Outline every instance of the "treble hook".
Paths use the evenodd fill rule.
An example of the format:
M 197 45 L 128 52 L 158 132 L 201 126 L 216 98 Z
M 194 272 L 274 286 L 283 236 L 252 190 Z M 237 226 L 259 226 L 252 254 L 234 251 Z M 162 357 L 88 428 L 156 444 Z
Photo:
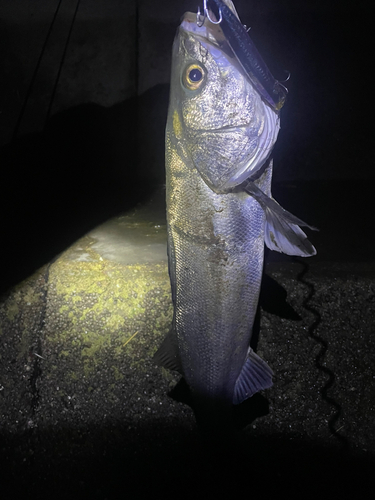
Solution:
M 286 79 L 281 81 L 276 80 L 273 91 L 274 93 L 278 93 L 278 91 L 281 87 L 283 89 L 285 93 L 285 98 L 289 91 L 288 92 L 288 88 L 282 83 L 285 83 L 290 79 L 291 75 L 290 71 L 286 70 L 284 70 L 288 75 Z
M 198 6 L 197 16 L 196 23 L 198 27 L 204 26 L 203 25 L 206 18 L 213 24 L 220 24 L 222 20 L 222 15 L 221 8 L 219 8 L 219 15 L 220 19 L 217 21 L 213 21 L 210 17 L 207 6 L 207 0 L 203 0 L 204 7 L 203 12 L 203 20 L 201 23 L 200 18 L 201 16 L 200 7 Z

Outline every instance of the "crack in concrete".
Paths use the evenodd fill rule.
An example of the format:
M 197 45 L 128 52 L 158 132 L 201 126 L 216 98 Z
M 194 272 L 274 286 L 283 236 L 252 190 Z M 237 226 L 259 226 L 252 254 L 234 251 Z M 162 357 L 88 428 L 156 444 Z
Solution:
M 49 282 L 49 275 L 52 264 L 56 261 L 59 256 L 57 256 L 49 262 L 46 268 L 43 278 L 44 282 L 41 299 L 43 304 L 39 320 L 35 328 L 36 332 L 36 341 L 33 347 L 31 345 L 30 354 L 34 359 L 31 375 L 29 380 L 31 389 L 31 416 L 34 416 L 39 403 L 39 390 L 38 383 L 43 374 L 42 363 L 43 358 L 42 345 L 42 336 L 45 324 L 47 307 L 47 301 Z

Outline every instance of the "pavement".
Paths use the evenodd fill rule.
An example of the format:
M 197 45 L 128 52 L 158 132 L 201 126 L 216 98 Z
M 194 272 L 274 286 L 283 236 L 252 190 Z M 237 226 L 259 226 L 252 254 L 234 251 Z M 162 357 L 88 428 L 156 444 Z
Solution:
M 163 137 L 168 94 L 165 51 L 170 49 L 170 34 L 182 9 L 161 4 L 163 35 L 160 39 L 148 1 L 140 3 L 138 49 L 134 41 L 136 12 L 133 3 L 95 1 L 95 7 L 70 1 L 57 2 L 19 2 L 1 5 L 3 48 L 1 155 L 3 195 L 0 200 L 2 218 L 0 330 L 0 429 L 1 489 L 11 497 L 107 499 L 161 494 L 165 497 L 248 494 L 260 498 L 283 494 L 307 498 L 344 498 L 355 495 L 371 499 L 375 446 L 375 338 L 375 263 L 369 237 L 372 224 L 374 180 L 360 178 L 307 178 L 295 176 L 299 164 L 307 172 L 315 162 L 323 169 L 325 154 L 320 140 L 283 135 L 275 152 L 274 196 L 284 207 L 321 230 L 308 233 L 319 254 L 304 261 L 267 252 L 255 341 L 257 351 L 275 372 L 273 387 L 240 405 L 234 415 L 238 432 L 229 443 L 223 435 L 208 443 L 197 428 L 186 390 L 176 374 L 155 366 L 151 358 L 167 332 L 173 315 L 166 257 L 166 236 L 163 182 Z M 291 126 L 287 120 L 299 118 L 286 110 L 285 131 L 307 129 Z M 291 158 L 285 156 L 286 144 L 294 144 Z M 256 10 L 256 19 L 261 20 L 266 13 Z M 333 170 L 343 164 L 336 158 Z M 139 50 L 138 64 L 133 56 Z

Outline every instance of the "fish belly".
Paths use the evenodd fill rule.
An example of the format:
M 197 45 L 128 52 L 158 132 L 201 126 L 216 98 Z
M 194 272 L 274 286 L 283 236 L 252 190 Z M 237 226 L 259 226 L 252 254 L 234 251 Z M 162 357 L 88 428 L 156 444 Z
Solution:
M 251 197 L 242 192 L 225 194 L 216 194 L 204 183 L 197 170 L 180 158 L 177 153 L 168 151 L 167 160 L 167 208 L 169 263 L 174 309 L 174 325 L 184 376 L 192 391 L 204 397 L 232 401 L 235 383 L 244 364 L 248 350 L 258 301 L 263 265 L 265 215 L 259 204 Z

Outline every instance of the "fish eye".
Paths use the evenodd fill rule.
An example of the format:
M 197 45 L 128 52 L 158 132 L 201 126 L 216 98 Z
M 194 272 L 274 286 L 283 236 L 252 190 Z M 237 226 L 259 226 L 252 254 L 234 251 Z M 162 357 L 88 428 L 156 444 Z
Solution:
M 183 74 L 183 79 L 182 77 L 183 84 L 187 89 L 191 90 L 195 90 L 199 89 L 202 84 L 204 80 L 205 72 L 204 68 L 200 65 L 196 64 L 189 64 L 186 68 Z

